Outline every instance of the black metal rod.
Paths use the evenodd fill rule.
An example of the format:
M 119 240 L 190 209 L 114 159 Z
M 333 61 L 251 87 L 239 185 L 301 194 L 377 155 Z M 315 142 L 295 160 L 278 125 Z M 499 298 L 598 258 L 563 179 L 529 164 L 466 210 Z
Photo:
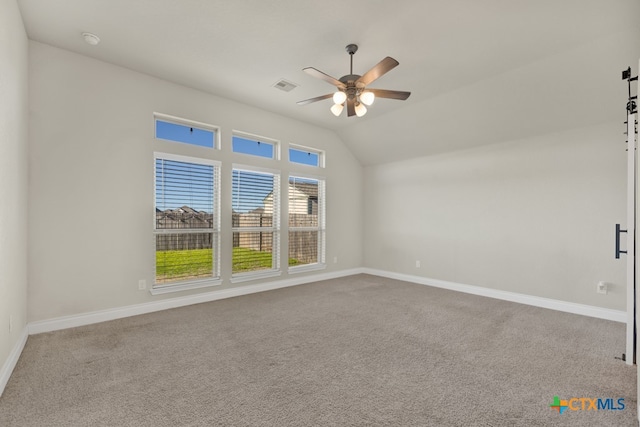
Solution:
M 633 114 L 637 112 L 635 100 L 637 99 L 637 95 L 632 97 L 631 81 L 638 81 L 638 76 L 632 77 L 631 74 L 631 67 L 626 68 L 628 69 L 622 71 L 622 79 L 627 80 L 628 84 L 628 97 L 627 110 L 629 114 Z
M 618 259 L 620 258 L 620 254 L 625 254 L 628 252 L 626 251 L 620 250 L 620 233 L 625 233 L 628 231 L 621 229 L 621 228 L 620 224 L 616 224 L 615 243 L 615 249 L 616 253 L 615 254 L 615 258 Z

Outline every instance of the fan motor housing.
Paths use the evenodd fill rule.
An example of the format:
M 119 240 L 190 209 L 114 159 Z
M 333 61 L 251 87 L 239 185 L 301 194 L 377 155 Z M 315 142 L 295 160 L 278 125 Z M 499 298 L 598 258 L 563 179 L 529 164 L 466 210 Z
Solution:
M 360 94 L 361 91 L 364 87 L 364 85 L 358 85 L 357 87 L 355 82 L 362 76 L 354 74 L 345 75 L 338 80 L 347 86 L 342 90 L 347 94 L 348 99 L 353 99 Z
M 339 81 L 340 81 L 348 86 L 352 85 L 355 86 L 355 81 L 356 83 L 357 79 L 361 77 L 360 75 L 350 74 L 351 75 L 346 75 L 340 78 Z

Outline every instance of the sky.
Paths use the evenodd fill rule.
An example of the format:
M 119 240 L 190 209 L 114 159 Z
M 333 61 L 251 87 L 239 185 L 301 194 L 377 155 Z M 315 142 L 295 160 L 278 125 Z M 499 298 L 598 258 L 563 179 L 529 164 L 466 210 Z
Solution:
M 215 132 L 211 130 L 206 130 L 198 128 L 164 121 L 160 120 L 156 120 L 156 137 L 162 139 L 186 143 L 199 146 L 213 148 L 215 139 Z

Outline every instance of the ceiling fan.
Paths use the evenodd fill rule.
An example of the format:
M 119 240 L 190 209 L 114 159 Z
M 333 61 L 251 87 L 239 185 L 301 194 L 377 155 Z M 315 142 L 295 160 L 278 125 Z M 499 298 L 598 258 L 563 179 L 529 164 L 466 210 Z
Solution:
M 350 117 L 354 115 L 361 117 L 367 112 L 366 106 L 371 105 L 376 97 L 401 100 L 405 100 L 410 96 L 411 92 L 379 89 L 367 89 L 368 85 L 398 65 L 398 61 L 390 57 L 386 57 L 363 75 L 353 74 L 353 55 L 358 51 L 358 46 L 354 44 L 348 44 L 345 49 L 350 56 L 350 74 L 343 76 L 338 80 L 312 67 L 307 67 L 302 70 L 308 74 L 325 81 L 337 87 L 338 91 L 334 93 L 320 96 L 297 102 L 298 105 L 303 105 L 331 98 L 335 102 L 330 111 L 336 116 L 340 116 L 346 101 L 347 115 Z

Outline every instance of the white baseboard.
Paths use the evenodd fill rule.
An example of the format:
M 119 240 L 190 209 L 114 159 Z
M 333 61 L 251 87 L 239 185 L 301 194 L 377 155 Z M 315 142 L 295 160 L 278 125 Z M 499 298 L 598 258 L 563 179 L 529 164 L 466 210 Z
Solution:
M 14 346 L 8 357 L 3 365 L 0 370 L 0 395 L 1 397 L 7 384 L 17 363 L 26 343 L 28 336 L 28 327 L 25 327 L 22 332 L 18 340 Z
M 86 325 L 169 309 L 260 292 L 363 273 L 461 292 L 499 299 L 544 308 L 625 323 L 627 319 L 626 312 L 516 293 L 477 286 L 426 278 L 417 276 L 368 268 L 357 268 L 335 272 L 296 277 L 292 277 L 282 280 L 225 289 L 140 304 L 97 311 L 28 323 L 28 331 L 30 335 Z
M 228 298 L 293 286 L 319 281 L 343 277 L 364 272 L 361 268 L 333 272 L 295 277 L 282 280 L 225 289 L 151 302 L 103 310 L 84 313 L 29 323 L 27 332 L 31 335 L 81 326 L 143 314 Z
M 627 322 L 627 313 L 623 311 L 603 308 L 528 295 L 471 285 L 457 283 L 411 275 L 368 268 L 364 268 L 363 273 L 435 287 L 466 293 L 498 299 L 554 310 L 625 323 Z

